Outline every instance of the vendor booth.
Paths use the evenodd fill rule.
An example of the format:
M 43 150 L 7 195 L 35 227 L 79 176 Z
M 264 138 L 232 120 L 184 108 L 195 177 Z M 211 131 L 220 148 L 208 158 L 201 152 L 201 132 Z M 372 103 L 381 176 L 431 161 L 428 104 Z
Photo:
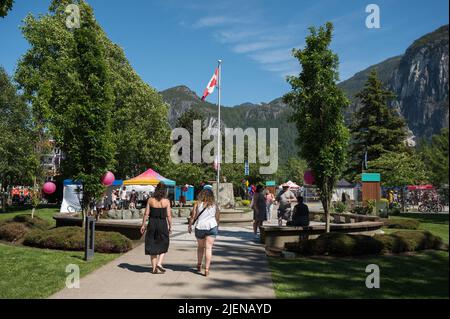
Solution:
M 339 180 L 335 187 L 333 191 L 332 200 L 338 202 L 338 201 L 342 201 L 344 196 L 349 200 L 353 201 L 357 199 L 358 196 L 357 191 L 357 187 L 353 184 L 349 182 L 344 179 L 340 179 L 342 180 Z
M 81 182 L 75 181 L 71 179 L 66 179 L 63 183 L 64 188 L 63 189 L 63 198 L 60 210 L 61 213 L 72 213 L 81 211 L 82 190 L 82 186 Z M 112 185 L 108 186 L 106 192 L 109 197 L 113 189 L 118 188 L 122 185 L 123 180 L 115 180 Z
M 190 185 L 185 185 L 183 186 L 176 186 L 175 189 L 175 201 L 179 201 L 181 195 L 185 196 L 185 200 L 188 201 L 193 201 L 194 199 L 194 186 Z
M 155 186 L 159 184 L 159 181 L 163 183 L 167 186 L 175 186 L 175 181 L 169 179 L 161 175 L 155 171 L 151 169 L 148 169 L 148 170 L 141 174 L 135 177 L 128 180 L 125 180 L 123 183 L 124 186 L 131 185 L 151 185 Z

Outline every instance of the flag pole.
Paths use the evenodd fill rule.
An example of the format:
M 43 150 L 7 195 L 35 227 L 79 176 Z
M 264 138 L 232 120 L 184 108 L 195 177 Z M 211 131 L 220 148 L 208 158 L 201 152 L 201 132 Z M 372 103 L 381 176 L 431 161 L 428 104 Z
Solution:
M 222 60 L 218 60 L 218 70 L 219 68 L 218 77 L 218 86 L 217 84 L 218 92 L 218 148 L 217 155 L 218 153 L 217 164 L 217 188 L 216 192 L 217 196 L 216 202 L 217 200 L 217 204 L 219 207 L 219 192 L 220 186 L 219 188 L 220 180 L 221 158 L 221 68 Z

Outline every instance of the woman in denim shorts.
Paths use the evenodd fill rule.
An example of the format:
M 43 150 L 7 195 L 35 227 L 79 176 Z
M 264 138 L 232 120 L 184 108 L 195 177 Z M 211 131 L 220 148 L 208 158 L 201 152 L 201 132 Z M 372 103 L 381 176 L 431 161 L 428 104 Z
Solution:
M 210 189 L 203 189 L 198 196 L 198 200 L 192 211 L 188 229 L 190 234 L 192 231 L 192 225 L 195 224 L 195 234 L 198 243 L 197 254 L 198 260 L 197 267 L 197 271 L 201 272 L 202 268 L 203 257 L 205 254 L 205 276 L 208 276 L 212 257 L 212 250 L 216 236 L 218 235 L 218 227 L 220 219 L 220 211 L 215 203 L 214 194 Z

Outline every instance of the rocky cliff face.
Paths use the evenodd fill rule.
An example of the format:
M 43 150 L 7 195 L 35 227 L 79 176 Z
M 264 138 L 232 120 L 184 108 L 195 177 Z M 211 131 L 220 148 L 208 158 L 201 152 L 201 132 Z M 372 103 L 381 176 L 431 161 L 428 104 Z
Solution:
M 427 137 L 439 133 L 440 129 L 449 125 L 449 57 L 448 24 L 416 41 L 405 52 L 396 71 L 388 84 L 392 90 L 396 93 L 397 98 L 393 105 L 399 108 L 400 112 L 405 118 L 410 128 L 416 136 L 420 137 L 424 136 Z
M 403 55 L 389 59 L 366 69 L 356 74 L 351 78 L 339 84 L 352 101 L 347 113 L 346 119 L 350 122 L 351 114 L 360 107 L 359 102 L 352 96 L 363 88 L 365 80 L 372 69 L 377 69 L 378 76 L 386 86 L 396 94 L 396 98 L 391 104 L 404 118 L 415 140 L 422 137 L 428 137 L 439 132 L 443 127 L 448 127 L 449 115 L 449 102 L 448 97 L 449 83 L 448 79 L 449 63 L 448 24 L 416 40 L 406 51 Z

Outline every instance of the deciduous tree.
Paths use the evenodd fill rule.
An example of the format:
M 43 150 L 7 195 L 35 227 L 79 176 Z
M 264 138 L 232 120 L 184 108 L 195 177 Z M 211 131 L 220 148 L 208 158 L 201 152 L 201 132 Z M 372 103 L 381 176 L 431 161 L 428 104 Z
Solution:
M 330 205 L 333 189 L 345 165 L 346 159 L 346 151 L 349 135 L 344 122 L 343 110 L 348 106 L 349 102 L 342 91 L 337 85 L 338 77 L 338 57 L 329 47 L 332 40 L 333 26 L 330 22 L 318 29 L 311 27 L 310 34 L 306 39 L 306 45 L 304 49 L 293 49 L 293 56 L 299 60 L 301 67 L 301 72 L 299 76 L 290 76 L 288 81 L 292 87 L 292 91 L 284 96 L 284 100 L 294 110 L 291 120 L 295 122 L 298 132 L 297 143 L 300 149 L 300 156 L 305 159 L 309 166 L 313 171 L 326 217 L 326 231 L 329 232 L 330 220 Z

